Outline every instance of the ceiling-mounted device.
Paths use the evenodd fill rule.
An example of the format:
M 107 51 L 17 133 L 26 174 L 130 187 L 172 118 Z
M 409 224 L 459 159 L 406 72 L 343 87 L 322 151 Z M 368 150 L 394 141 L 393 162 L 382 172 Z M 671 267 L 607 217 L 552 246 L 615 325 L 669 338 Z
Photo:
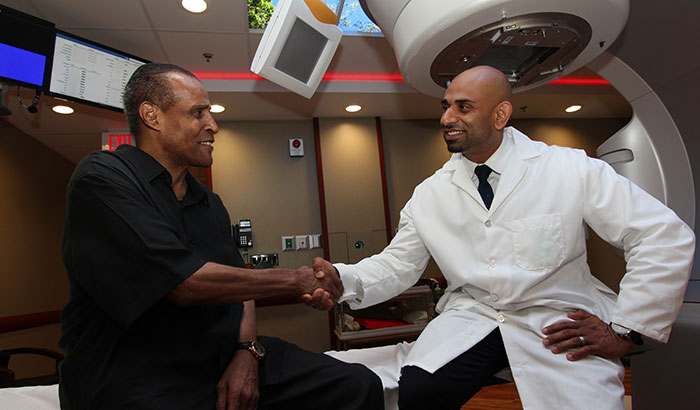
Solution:
M 337 25 L 337 16 L 320 0 L 280 0 L 264 32 L 251 65 L 251 71 L 279 85 L 307 98 L 311 98 L 315 92 L 333 57 L 342 37 L 342 31 Z
M 539 86 L 576 70 L 603 52 L 621 32 L 627 20 L 630 0 L 494 0 L 474 2 L 441 2 L 437 6 L 433 0 L 359 0 L 368 16 L 379 26 L 394 49 L 401 73 L 407 82 L 420 92 L 438 97 L 442 96 L 449 81 L 462 71 L 477 65 L 491 65 L 501 70 L 507 76 L 516 92 Z

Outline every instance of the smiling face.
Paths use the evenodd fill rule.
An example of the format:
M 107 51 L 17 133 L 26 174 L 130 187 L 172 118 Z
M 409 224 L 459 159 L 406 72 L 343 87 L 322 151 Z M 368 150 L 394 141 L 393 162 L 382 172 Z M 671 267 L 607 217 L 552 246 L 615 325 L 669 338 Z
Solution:
M 487 66 L 479 66 L 466 71 L 455 77 L 447 89 L 442 101 L 443 113 L 440 121 L 443 128 L 443 136 L 450 152 L 459 152 L 472 161 L 478 163 L 483 163 L 495 152 L 501 143 L 503 130 L 512 112 L 512 107 L 510 103 L 510 87 L 505 76 L 497 70 Z
M 155 143 L 158 147 L 156 157 L 169 170 L 185 169 L 191 166 L 206 167 L 210 166 L 213 161 L 212 153 L 213 149 L 214 136 L 218 131 L 218 127 L 210 111 L 210 102 L 206 91 L 200 82 L 195 78 L 171 71 L 168 75 L 168 82 L 176 97 L 176 103 L 168 109 L 164 110 L 153 104 L 153 113 L 155 117 L 154 127 L 158 130 Z

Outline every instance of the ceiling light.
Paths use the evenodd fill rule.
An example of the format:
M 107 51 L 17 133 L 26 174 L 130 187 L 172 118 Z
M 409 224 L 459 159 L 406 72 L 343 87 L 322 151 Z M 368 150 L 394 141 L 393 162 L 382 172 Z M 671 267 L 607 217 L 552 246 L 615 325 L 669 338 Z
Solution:
M 213 104 L 210 109 L 211 112 L 214 113 L 220 113 L 224 111 L 225 111 L 225 107 L 221 105 L 217 104 Z
M 354 113 L 359 111 L 363 108 L 359 105 L 354 105 L 354 104 L 346 107 L 345 109 L 347 112 Z
M 571 113 L 579 111 L 582 107 L 581 105 L 572 105 L 568 107 L 564 110 L 568 113 Z
M 182 0 L 181 3 L 184 9 L 192 13 L 200 13 L 205 11 L 208 7 L 206 1 L 202 0 Z
M 60 114 L 67 115 L 74 113 L 74 109 L 68 106 L 62 105 L 57 105 L 52 107 L 53 111 Z

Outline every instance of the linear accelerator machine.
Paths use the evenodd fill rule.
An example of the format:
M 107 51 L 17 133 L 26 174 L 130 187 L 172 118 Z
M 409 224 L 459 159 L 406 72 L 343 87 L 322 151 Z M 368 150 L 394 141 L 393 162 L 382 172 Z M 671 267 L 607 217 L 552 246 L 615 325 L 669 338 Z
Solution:
M 700 152 L 700 136 L 694 123 L 699 113 L 697 96 L 690 91 L 700 89 L 700 50 L 695 19 L 700 16 L 700 2 L 689 0 L 662 2 L 647 0 L 486 0 L 477 1 L 434 0 L 359 0 L 365 12 L 382 30 L 395 52 L 400 70 L 406 82 L 420 92 L 441 98 L 448 80 L 458 73 L 474 65 L 492 65 L 505 72 L 516 92 L 540 86 L 586 65 L 610 82 L 630 102 L 634 113 L 630 122 L 598 148 L 598 156 L 611 164 L 616 171 L 633 181 L 670 207 L 690 226 L 694 228 L 696 205 L 695 173 L 688 158 Z M 632 401 L 635 410 L 667 408 L 694 408 L 696 384 L 700 377 L 700 349 L 694 341 L 700 340 L 700 273 L 694 267 L 684 304 L 668 345 L 654 345 L 652 349 L 632 359 L 633 369 Z

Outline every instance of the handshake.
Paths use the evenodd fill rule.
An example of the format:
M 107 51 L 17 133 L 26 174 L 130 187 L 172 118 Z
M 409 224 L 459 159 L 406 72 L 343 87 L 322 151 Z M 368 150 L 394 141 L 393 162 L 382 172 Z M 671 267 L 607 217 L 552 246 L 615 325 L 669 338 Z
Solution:
M 313 264 L 312 269 L 304 265 L 295 271 L 297 283 L 297 294 L 306 305 L 321 310 L 331 310 L 335 301 L 343 294 L 343 286 L 339 275 L 335 267 L 328 261 L 322 258 L 318 257 L 313 259 Z

